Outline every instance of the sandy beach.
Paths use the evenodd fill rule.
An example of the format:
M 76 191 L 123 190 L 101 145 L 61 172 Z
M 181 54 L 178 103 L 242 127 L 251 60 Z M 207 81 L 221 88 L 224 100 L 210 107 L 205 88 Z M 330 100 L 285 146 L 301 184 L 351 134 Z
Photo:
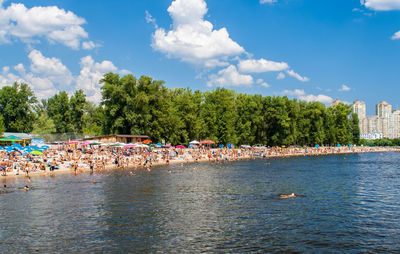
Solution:
M 319 156 L 339 154 L 382 152 L 398 151 L 398 148 L 390 147 L 325 147 L 313 148 L 309 147 L 299 148 L 292 147 L 284 148 L 275 147 L 260 149 L 255 148 L 245 149 L 192 149 L 188 148 L 184 149 L 156 149 L 151 152 L 141 150 L 137 151 L 132 149 L 114 148 L 101 148 L 81 149 L 73 151 L 73 157 L 68 156 L 70 151 L 69 148 L 59 149 L 51 149 L 42 155 L 33 158 L 33 163 L 28 162 L 23 166 L 22 157 L 10 157 L 6 174 L 2 173 L 2 178 L 17 178 L 43 176 L 54 176 L 66 174 L 77 174 L 91 172 L 111 171 L 121 169 L 144 170 L 150 171 L 152 167 L 159 166 L 164 166 L 170 164 L 178 164 L 212 162 L 217 162 L 232 161 L 254 159 L 266 159 L 280 157 L 309 156 Z M 46 164 L 56 165 L 56 169 L 52 170 Z

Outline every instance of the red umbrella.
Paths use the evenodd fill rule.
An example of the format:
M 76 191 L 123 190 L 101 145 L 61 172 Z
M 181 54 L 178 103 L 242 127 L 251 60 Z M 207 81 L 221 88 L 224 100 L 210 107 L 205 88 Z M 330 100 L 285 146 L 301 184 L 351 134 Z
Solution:
M 148 144 L 153 142 L 150 140 L 145 140 L 141 143 Z
M 200 144 L 215 144 L 215 142 L 211 140 L 204 140 L 200 141 Z
M 186 147 L 182 145 L 178 145 L 178 146 L 175 147 L 177 148 L 186 148 Z

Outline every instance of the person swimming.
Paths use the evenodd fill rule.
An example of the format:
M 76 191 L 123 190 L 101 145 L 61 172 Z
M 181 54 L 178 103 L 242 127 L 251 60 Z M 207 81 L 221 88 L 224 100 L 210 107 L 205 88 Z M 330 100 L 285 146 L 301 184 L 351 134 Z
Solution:
M 293 193 L 289 195 L 280 195 L 280 198 L 293 198 L 297 196 L 295 195 L 297 194 Z

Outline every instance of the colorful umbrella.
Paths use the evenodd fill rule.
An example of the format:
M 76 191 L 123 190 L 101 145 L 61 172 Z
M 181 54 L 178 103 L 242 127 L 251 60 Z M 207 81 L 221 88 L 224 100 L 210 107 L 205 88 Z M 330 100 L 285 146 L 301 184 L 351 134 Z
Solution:
M 128 144 L 123 147 L 128 148 L 132 148 L 138 146 L 134 144 Z
M 202 144 L 215 144 L 215 142 L 211 140 L 203 140 L 199 143 Z
M 150 140 L 145 140 L 141 143 L 148 144 L 153 142 Z
M 37 155 L 42 155 L 43 153 L 41 151 L 37 150 L 30 152 L 30 154 Z
M 182 145 L 178 145 L 178 146 L 175 147 L 177 148 L 186 148 L 186 147 Z

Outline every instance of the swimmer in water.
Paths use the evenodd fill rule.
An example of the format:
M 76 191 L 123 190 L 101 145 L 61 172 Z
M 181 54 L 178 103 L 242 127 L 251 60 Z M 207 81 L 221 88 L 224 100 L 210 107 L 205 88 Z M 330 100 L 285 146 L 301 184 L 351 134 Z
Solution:
M 21 190 L 28 191 L 29 191 L 29 186 L 27 185 Z
M 280 195 L 280 198 L 293 198 L 297 196 L 295 195 L 297 194 L 293 193 L 289 195 Z
M 95 180 L 93 180 L 93 183 L 96 184 L 98 182 Z
M 7 189 L 7 187 L 4 183 L 3 189 Z

